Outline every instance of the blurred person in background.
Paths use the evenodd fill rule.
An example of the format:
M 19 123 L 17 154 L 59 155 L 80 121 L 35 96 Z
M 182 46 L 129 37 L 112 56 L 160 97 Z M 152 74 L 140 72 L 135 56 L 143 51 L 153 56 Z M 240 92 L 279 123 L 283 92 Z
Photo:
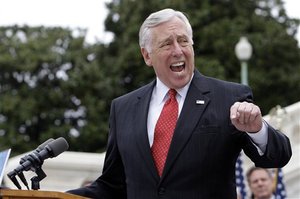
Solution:
M 248 184 L 251 192 L 251 199 L 275 199 L 274 190 L 274 180 L 272 175 L 270 171 L 264 168 L 256 167 L 251 167 L 248 171 L 246 175 Z

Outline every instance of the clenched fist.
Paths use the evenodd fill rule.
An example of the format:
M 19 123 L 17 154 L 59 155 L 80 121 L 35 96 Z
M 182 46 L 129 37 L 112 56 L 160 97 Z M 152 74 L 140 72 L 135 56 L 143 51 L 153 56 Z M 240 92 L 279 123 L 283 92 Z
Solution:
M 232 123 L 238 130 L 243 131 L 250 133 L 255 133 L 261 130 L 263 124 L 262 123 L 262 117 L 261 112 L 259 107 L 252 103 L 244 102 L 236 102 L 231 106 L 230 113 L 230 118 Z

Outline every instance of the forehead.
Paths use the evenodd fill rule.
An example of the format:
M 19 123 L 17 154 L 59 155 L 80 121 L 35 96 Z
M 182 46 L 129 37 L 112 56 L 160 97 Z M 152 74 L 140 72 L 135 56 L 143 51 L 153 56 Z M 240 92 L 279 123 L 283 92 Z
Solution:
M 183 36 L 187 36 L 187 29 L 186 25 L 182 20 L 177 17 L 173 17 L 172 19 L 157 26 L 152 28 L 152 32 L 154 40 L 155 39 L 163 39 L 168 38 L 172 35 Z
M 250 177 L 251 180 L 262 178 L 270 178 L 270 177 L 267 171 L 263 170 L 257 170 L 253 171 L 253 172 Z

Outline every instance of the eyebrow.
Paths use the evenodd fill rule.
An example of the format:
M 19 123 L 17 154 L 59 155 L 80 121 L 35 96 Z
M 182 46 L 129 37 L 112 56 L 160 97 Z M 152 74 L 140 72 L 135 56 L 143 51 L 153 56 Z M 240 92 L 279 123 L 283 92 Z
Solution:
M 172 36 L 168 36 L 170 37 L 167 37 L 163 39 L 158 42 L 158 45 L 160 45 L 166 42 L 167 41 L 168 41 L 172 40 Z
M 172 36 L 168 36 L 170 37 L 167 37 L 158 42 L 158 45 L 160 45 L 164 43 L 164 42 L 171 41 L 172 40 Z M 184 38 L 188 39 L 188 36 L 184 34 L 179 34 L 181 35 L 176 35 L 176 38 L 180 38 L 178 39 Z

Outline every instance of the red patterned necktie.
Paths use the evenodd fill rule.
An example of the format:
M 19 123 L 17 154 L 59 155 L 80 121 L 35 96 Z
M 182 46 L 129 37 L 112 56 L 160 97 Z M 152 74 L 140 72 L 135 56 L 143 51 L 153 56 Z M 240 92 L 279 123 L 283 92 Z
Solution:
M 156 124 L 154 132 L 154 139 L 153 144 L 151 149 L 153 158 L 159 175 L 160 177 L 162 174 L 163 170 L 167 156 L 170 144 L 172 139 L 176 124 L 178 116 L 178 103 L 176 99 L 176 94 L 177 94 L 176 90 L 172 89 L 168 90 L 169 98 L 165 103 L 161 113 Z

